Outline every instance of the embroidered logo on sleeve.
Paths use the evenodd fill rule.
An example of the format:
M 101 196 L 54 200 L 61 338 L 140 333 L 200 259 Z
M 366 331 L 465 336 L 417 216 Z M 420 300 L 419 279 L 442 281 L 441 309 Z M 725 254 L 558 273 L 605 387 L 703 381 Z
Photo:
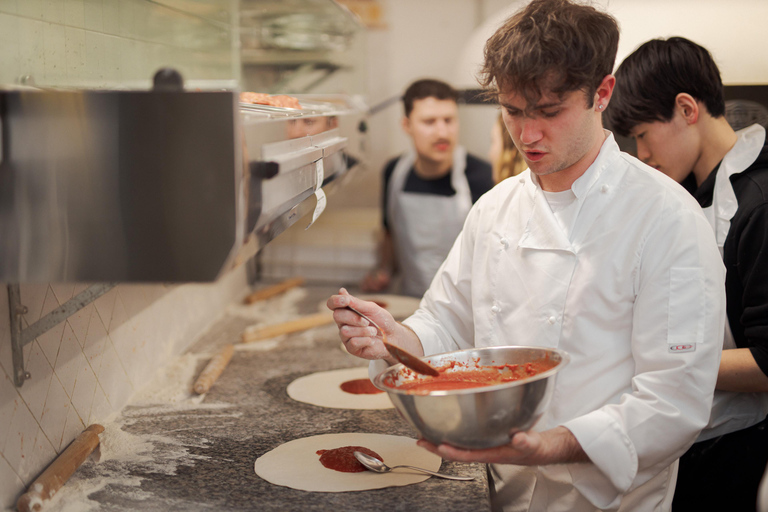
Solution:
M 668 347 L 669 352 L 679 353 L 682 352 L 691 352 L 696 350 L 696 344 L 669 344 Z

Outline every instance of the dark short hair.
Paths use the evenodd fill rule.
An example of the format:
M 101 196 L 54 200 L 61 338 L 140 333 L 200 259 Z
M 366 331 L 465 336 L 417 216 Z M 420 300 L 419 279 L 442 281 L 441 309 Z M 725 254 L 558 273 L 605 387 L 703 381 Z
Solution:
M 665 122 L 672 119 L 677 95 L 684 92 L 704 104 L 710 115 L 721 118 L 725 113 L 723 86 L 718 67 L 707 49 L 683 37 L 671 37 L 667 39 L 654 39 L 643 44 L 625 59 L 616 71 L 616 84 L 610 104 L 606 112 L 606 124 L 619 135 L 628 136 L 631 130 L 640 123 L 659 121 Z
M 588 107 L 591 107 L 595 91 L 604 78 L 613 71 L 619 39 L 619 28 L 615 18 L 590 6 L 566 0 L 534 0 L 505 21 L 487 42 L 484 49 L 484 63 L 478 79 L 490 97 L 512 90 L 522 95 L 530 103 L 535 103 L 545 90 L 560 95 L 582 89 L 587 96 Z
M 414 101 L 431 97 L 441 100 L 450 100 L 457 102 L 460 94 L 451 86 L 443 81 L 432 79 L 422 79 L 414 82 L 407 88 L 402 98 L 404 104 L 405 116 L 409 117 L 413 109 Z

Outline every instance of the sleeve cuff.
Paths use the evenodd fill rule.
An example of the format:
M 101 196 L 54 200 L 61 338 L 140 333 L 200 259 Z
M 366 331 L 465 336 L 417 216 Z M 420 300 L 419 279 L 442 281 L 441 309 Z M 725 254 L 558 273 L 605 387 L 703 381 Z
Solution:
M 638 458 L 633 444 L 616 420 L 604 411 L 598 410 L 565 423 L 563 426 L 572 432 L 592 463 L 568 465 L 574 486 L 588 499 L 599 508 L 609 508 L 617 503 L 621 496 L 628 491 L 638 472 Z
M 442 342 L 438 334 L 440 331 L 440 326 L 436 324 L 429 315 L 419 310 L 415 314 L 405 319 L 402 323 L 412 330 L 418 337 L 423 349 L 424 355 L 430 355 L 442 353 L 449 350 Z
M 759 368 L 764 374 L 768 376 L 768 347 L 761 344 L 749 347 L 750 352 Z

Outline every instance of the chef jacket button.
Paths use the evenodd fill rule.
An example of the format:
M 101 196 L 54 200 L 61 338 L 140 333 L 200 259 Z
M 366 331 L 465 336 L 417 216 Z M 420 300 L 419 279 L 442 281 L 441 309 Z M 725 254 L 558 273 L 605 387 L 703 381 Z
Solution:
M 503 248 L 507 248 L 509 247 L 509 243 L 508 239 L 507 239 L 503 237 L 503 238 L 500 239 L 500 243 L 505 247 Z
M 519 177 L 519 181 L 521 184 L 525 183 L 525 178 L 521 177 L 520 179 Z
M 501 310 L 499 306 L 498 305 L 494 305 L 493 307 L 492 305 L 491 311 L 495 314 L 499 313 Z
M 604 183 L 601 187 L 601 192 L 603 193 L 607 193 L 609 189 L 609 186 L 605 184 Z
M 554 316 L 550 316 L 547 320 L 549 324 L 554 324 L 556 321 L 556 317 Z

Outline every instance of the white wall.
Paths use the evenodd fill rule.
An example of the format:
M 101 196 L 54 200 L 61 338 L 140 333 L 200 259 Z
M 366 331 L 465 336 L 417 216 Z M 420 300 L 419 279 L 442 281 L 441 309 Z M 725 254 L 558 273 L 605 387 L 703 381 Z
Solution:
M 744 84 L 768 84 L 768 45 L 762 20 L 768 19 L 768 2 L 760 0 L 597 0 L 596 4 L 604 8 L 616 18 L 620 24 L 621 34 L 616 64 L 620 64 L 623 59 L 642 43 L 652 38 L 676 36 L 686 37 L 708 48 L 713 54 L 720 68 L 724 83 L 729 85 Z M 463 46 L 457 62 L 454 81 L 460 84 L 469 85 L 473 84 L 472 75 L 482 61 L 482 49 L 485 42 L 503 20 L 526 2 L 519 0 L 513 0 L 497 11 L 491 13 Z
M 768 16 L 768 3 L 764 0 L 645 0 L 641 2 L 634 0 L 600 0 L 619 21 L 622 33 L 617 58 L 617 65 L 639 45 L 649 39 L 659 37 L 682 36 L 697 42 L 711 51 L 720 69 L 724 83 L 728 85 L 759 84 L 768 84 L 768 45 L 764 23 Z
M 416 79 L 428 77 L 452 82 L 457 57 L 461 52 L 467 40 L 483 18 L 482 2 L 467 0 L 380 0 L 385 12 L 386 28 L 369 31 L 368 37 L 368 103 L 373 106 L 391 97 L 401 95 L 409 84 Z M 388 159 L 405 150 L 409 144 L 409 139 L 401 132 L 400 121 L 403 114 L 401 102 L 395 102 L 390 107 L 371 117 L 369 123 L 370 158 L 371 166 L 366 182 L 376 191 L 370 198 L 374 201 L 380 200 L 378 195 L 381 168 Z

